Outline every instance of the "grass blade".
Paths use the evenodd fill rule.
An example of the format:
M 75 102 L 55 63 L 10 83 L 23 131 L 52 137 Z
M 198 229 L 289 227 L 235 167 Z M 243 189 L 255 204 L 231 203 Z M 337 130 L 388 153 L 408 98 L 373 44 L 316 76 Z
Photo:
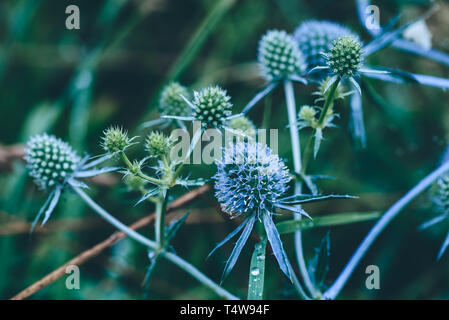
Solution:
M 248 293 L 248 300 L 262 300 L 263 296 L 265 266 L 266 239 L 261 239 L 261 241 L 255 245 L 251 261 L 249 276 Z
M 290 220 L 281 222 L 276 225 L 277 229 L 280 234 L 285 234 L 294 232 L 298 230 L 310 229 L 317 227 L 326 227 L 363 222 L 368 221 L 376 219 L 380 217 L 382 213 L 381 211 L 374 211 L 370 212 L 354 212 L 337 214 L 326 216 L 320 217 L 316 217 L 312 220 Z

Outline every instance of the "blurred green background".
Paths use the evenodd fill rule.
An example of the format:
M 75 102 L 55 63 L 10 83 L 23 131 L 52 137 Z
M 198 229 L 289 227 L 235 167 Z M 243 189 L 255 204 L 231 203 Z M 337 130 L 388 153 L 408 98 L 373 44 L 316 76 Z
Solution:
M 30 135 L 47 131 L 66 139 L 80 152 L 101 153 L 99 142 L 102 130 L 114 123 L 138 134 L 137 125 L 158 117 L 156 106 L 161 86 L 168 80 L 176 79 L 194 90 L 208 84 L 218 84 L 227 89 L 238 112 L 264 84 L 255 62 L 259 38 L 269 29 L 278 28 L 292 32 L 299 23 L 307 19 L 327 19 L 343 23 L 359 33 L 366 43 L 370 39 L 357 19 L 355 1 L 243 0 L 153 0 L 83 0 L 2 0 L 0 6 L 0 299 L 7 299 L 41 278 L 84 250 L 107 238 L 114 230 L 85 207 L 75 195 L 66 193 L 45 229 L 29 235 L 29 225 L 47 196 L 32 185 L 20 160 L 9 161 L 4 154 L 14 146 L 23 144 Z M 327 130 L 318 158 L 310 166 L 310 173 L 331 175 L 338 179 L 320 182 L 320 189 L 328 193 L 348 193 L 360 196 L 358 200 L 336 201 L 305 207 L 312 216 L 349 211 L 385 210 L 440 162 L 449 138 L 449 93 L 438 89 L 390 84 L 373 80 L 366 83 L 363 97 L 368 146 L 364 151 L 354 148 L 348 128 L 348 101 L 339 101 L 336 107 L 341 116 L 337 122 L 340 128 Z M 449 299 L 449 254 L 437 263 L 436 256 L 449 225 L 441 224 L 424 232 L 416 229 L 420 223 L 435 215 L 426 193 L 403 212 L 376 241 L 339 297 L 350 299 Z M 31 299 L 140 299 L 146 297 L 142 284 L 148 263 L 146 248 L 126 239 L 81 266 L 81 290 L 66 290 L 64 277 L 35 294 Z M 228 245 L 206 262 L 207 253 L 236 226 L 218 212 L 216 201 L 211 193 L 190 205 L 193 213 L 172 243 L 178 254 L 218 281 L 232 246 Z M 147 299 L 212 299 L 217 297 L 173 265 L 161 260 L 155 270 Z M 137 195 L 128 192 L 116 175 L 92 186 L 90 192 L 99 203 L 124 222 L 131 223 L 152 212 L 150 203 L 134 207 Z M 367 222 L 331 229 L 330 271 L 326 283 L 331 283 L 374 222 Z M 422 58 L 388 48 L 370 57 L 370 64 L 399 68 L 412 72 L 449 77 L 449 68 Z M 272 115 L 269 128 L 279 128 L 280 154 L 291 165 L 288 129 L 282 89 L 276 90 L 271 99 Z M 400 12 L 402 24 L 422 12 L 428 7 L 428 1 L 376 1 L 380 9 L 383 24 Z M 449 3 L 440 1 L 440 10 L 428 20 L 435 48 L 449 53 Z M 265 299 L 297 298 L 289 283 L 280 273 L 272 257 L 267 264 Z M 250 256 L 254 242 L 250 241 L 229 278 L 223 283 L 224 287 L 241 297 L 246 297 Z M 365 266 L 377 264 L 381 272 L 381 289 L 370 291 L 365 288 Z M 81 30 L 65 29 L 65 8 L 71 4 L 79 5 L 81 13 Z M 304 233 L 306 255 L 310 258 L 327 229 L 316 229 Z M 297 105 L 313 103 L 314 86 L 295 85 Z M 262 104 L 248 114 L 259 127 L 263 123 Z M 211 176 L 215 167 L 191 167 L 194 176 Z M 294 260 L 292 235 L 283 238 L 289 256 Z M 152 227 L 146 227 L 143 233 L 152 237 Z M 178 196 L 186 192 L 179 188 Z

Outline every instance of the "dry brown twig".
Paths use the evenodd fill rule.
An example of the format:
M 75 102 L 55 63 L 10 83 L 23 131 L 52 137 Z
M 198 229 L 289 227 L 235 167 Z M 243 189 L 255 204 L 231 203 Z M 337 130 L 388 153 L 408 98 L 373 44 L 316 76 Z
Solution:
M 66 268 L 70 265 L 75 265 L 79 266 L 96 256 L 122 239 L 126 237 L 126 234 L 122 232 L 114 232 L 111 236 L 89 249 L 83 252 L 41 279 L 28 287 L 10 299 L 13 300 L 22 300 L 27 298 L 54 282 L 66 274 Z M 205 185 L 197 189 L 191 191 L 170 203 L 167 207 L 168 212 L 172 211 L 181 207 L 203 195 L 210 190 L 210 185 Z M 141 219 L 129 226 L 132 230 L 137 230 L 151 223 L 154 219 L 154 213 Z

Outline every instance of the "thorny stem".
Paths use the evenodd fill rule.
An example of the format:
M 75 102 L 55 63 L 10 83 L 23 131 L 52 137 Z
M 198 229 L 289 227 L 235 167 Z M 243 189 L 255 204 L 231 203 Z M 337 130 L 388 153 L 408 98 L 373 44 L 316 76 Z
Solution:
M 101 207 L 82 190 L 77 187 L 72 187 L 74 191 L 78 194 L 85 203 L 108 222 L 118 229 L 126 234 L 130 237 L 153 250 L 158 251 L 158 244 L 148 239 L 125 225 L 115 218 Z M 218 285 L 192 265 L 173 253 L 162 250 L 159 254 L 182 269 L 221 297 L 232 300 L 238 300 L 240 299 Z
M 325 101 L 324 105 L 319 118 L 317 122 L 317 127 L 322 128 L 328 112 L 332 110 L 336 91 L 341 80 L 341 78 L 338 78 L 331 87 L 329 93 L 328 97 Z M 312 134 L 307 142 L 305 150 L 305 155 L 302 160 L 303 161 L 302 166 L 302 173 L 306 175 L 307 166 L 312 153 L 314 136 Z
M 302 168 L 301 161 L 300 140 L 296 117 L 296 106 L 292 82 L 289 80 L 284 80 L 284 89 L 288 113 L 289 125 L 291 140 L 293 157 L 294 169 L 297 174 L 301 173 Z M 300 230 L 297 230 L 294 235 L 295 239 L 295 248 L 299 269 L 305 284 L 313 297 L 316 295 L 316 290 L 310 278 L 304 258 L 302 242 L 302 234 Z M 295 193 L 301 193 L 301 183 L 298 181 L 295 182 Z M 298 213 L 294 213 L 294 219 L 300 220 L 302 216 Z M 298 286 L 294 285 L 297 289 L 301 286 Z
M 414 187 L 410 190 L 390 208 L 385 213 L 369 232 L 357 249 L 341 273 L 333 284 L 324 294 L 324 298 L 329 299 L 335 299 L 342 289 L 358 264 L 377 237 L 394 218 L 415 198 L 432 184 L 441 175 L 449 170 L 449 161 L 447 161 L 423 179 Z
M 160 248 L 165 248 L 165 220 L 166 206 L 168 194 L 168 189 L 163 188 L 160 190 L 160 194 L 156 202 L 156 206 L 155 211 L 156 215 L 155 220 L 155 234 L 156 240 Z
M 160 185 L 164 185 L 165 183 L 165 182 L 159 179 L 154 178 L 150 177 L 139 171 L 139 172 L 136 173 L 136 175 L 143 179 L 155 184 Z M 132 164 L 128 158 L 124 151 L 120 151 L 120 156 L 127 167 L 130 169 L 132 168 Z
M 318 121 L 318 125 L 321 126 L 323 123 L 325 119 L 330 106 L 331 106 L 334 100 L 334 96 L 339 84 L 341 80 L 341 77 L 338 77 L 331 86 L 328 90 L 329 90 L 329 94 L 327 99 L 326 99 Z

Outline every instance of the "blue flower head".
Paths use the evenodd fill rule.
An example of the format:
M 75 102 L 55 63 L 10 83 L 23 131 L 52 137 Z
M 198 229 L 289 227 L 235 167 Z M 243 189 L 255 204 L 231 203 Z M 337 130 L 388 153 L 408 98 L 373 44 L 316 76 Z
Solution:
M 350 35 L 358 40 L 358 36 L 346 27 L 337 23 L 328 21 L 309 20 L 300 24 L 296 29 L 294 33 L 294 38 L 298 44 L 299 48 L 304 56 L 309 69 L 311 69 L 317 66 L 325 65 L 326 61 L 320 54 L 328 51 L 331 49 L 333 41 L 340 37 Z
M 274 30 L 270 30 L 262 37 L 259 43 L 258 56 L 258 60 L 262 73 L 262 74 L 267 81 L 271 81 L 286 78 L 300 74 L 305 70 L 304 58 L 292 36 L 285 31 Z
M 223 159 L 217 163 L 217 172 L 214 177 L 215 183 L 216 196 L 220 204 L 223 211 L 233 216 L 256 212 L 259 215 L 266 211 L 272 212 L 274 202 L 287 191 L 290 178 L 287 167 L 280 159 L 278 155 L 272 153 L 271 149 L 265 145 L 253 142 L 244 142 L 240 141 L 225 148 Z
M 39 188 L 46 190 L 52 189 L 57 186 L 61 186 L 73 175 L 80 163 L 81 159 L 69 144 L 52 135 L 43 134 L 31 137 L 28 142 L 25 151 L 25 158 L 30 175 Z
M 66 187 L 79 188 L 88 188 L 84 182 L 78 180 L 78 178 L 89 178 L 100 174 L 118 170 L 120 168 L 114 167 L 104 167 L 100 169 L 94 168 L 98 165 L 111 157 L 111 155 L 106 155 L 87 163 L 88 156 L 81 158 L 73 149 L 69 144 L 54 136 L 45 133 L 33 136 L 28 140 L 25 152 L 25 159 L 29 174 L 39 188 L 49 192 L 48 198 L 37 215 L 32 225 L 32 231 L 38 220 L 44 215 L 42 226 L 46 223 L 57 204 L 64 188 Z

